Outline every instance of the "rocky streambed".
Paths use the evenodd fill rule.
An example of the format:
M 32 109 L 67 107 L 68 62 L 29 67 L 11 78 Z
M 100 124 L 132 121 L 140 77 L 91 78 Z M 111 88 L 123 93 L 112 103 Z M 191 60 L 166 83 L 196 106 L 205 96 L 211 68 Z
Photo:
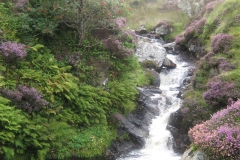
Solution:
M 118 138 L 107 151 L 106 154 L 107 159 L 132 159 L 145 159 L 154 160 L 158 155 L 162 156 L 166 153 L 165 157 L 169 159 L 180 159 L 180 154 L 175 153 L 181 153 L 185 150 L 187 145 L 189 142 L 187 136 L 178 132 L 177 121 L 178 116 L 171 114 L 179 109 L 181 104 L 181 98 L 183 90 L 185 90 L 189 84 L 187 80 L 192 74 L 191 73 L 193 66 L 192 64 L 183 60 L 181 54 L 178 54 L 174 49 L 174 43 L 165 44 L 160 38 L 159 40 L 139 36 L 138 39 L 136 55 L 141 63 L 150 70 L 155 73 L 155 81 L 154 85 L 142 88 L 138 88 L 139 92 L 138 105 L 135 111 L 124 117 L 120 115 L 116 115 L 116 119 L 118 119 L 119 123 Z M 168 54 L 170 53 L 176 53 L 174 54 Z M 161 130 L 155 130 L 159 128 Z

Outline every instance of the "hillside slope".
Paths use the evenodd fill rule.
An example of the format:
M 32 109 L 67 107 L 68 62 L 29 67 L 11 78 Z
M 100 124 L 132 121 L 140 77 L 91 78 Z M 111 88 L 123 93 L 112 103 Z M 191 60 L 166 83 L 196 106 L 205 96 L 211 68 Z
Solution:
M 240 52 L 239 38 L 240 34 L 240 10 L 239 12 L 240 2 L 237 0 L 216 0 L 208 3 L 204 6 L 200 12 L 196 13 L 191 22 L 186 28 L 186 30 L 176 37 L 175 41 L 177 45 L 183 48 L 187 48 L 198 57 L 197 66 L 194 77 L 192 80 L 192 89 L 188 91 L 184 94 L 184 99 L 181 111 L 183 118 L 180 129 L 187 131 L 193 127 L 189 132 L 190 139 L 191 139 L 194 146 L 208 155 L 210 159 L 239 159 L 240 153 L 239 147 L 240 137 L 240 106 L 238 100 L 240 97 L 240 58 L 239 60 Z M 211 121 L 205 121 L 209 119 Z M 233 112 L 229 110 L 234 110 Z

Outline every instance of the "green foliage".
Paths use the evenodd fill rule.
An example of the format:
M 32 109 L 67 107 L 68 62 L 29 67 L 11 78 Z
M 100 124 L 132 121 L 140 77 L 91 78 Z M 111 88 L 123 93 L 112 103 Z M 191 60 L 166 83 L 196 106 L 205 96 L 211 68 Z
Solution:
M 127 30 L 119 30 L 111 20 L 126 14 L 126 9 L 129 9 L 127 4 L 121 1 L 98 1 L 90 0 L 70 1 L 66 3 L 62 0 L 48 1 L 50 0 L 33 0 L 24 2 L 24 6 L 20 8 L 15 7 L 16 1 L 10 1 L 15 4 L 5 3 L 0 3 L 0 38 L 4 41 L 10 40 L 19 42 L 25 45 L 27 56 L 20 61 L 8 63 L 0 56 L 0 89 L 11 90 L 15 91 L 17 87 L 22 85 L 31 88 L 35 88 L 49 104 L 42 108 L 40 112 L 30 114 L 10 106 L 10 101 L 0 96 L 0 156 L 6 159 L 41 160 L 48 158 L 63 159 L 71 156 L 86 157 L 93 157 L 102 155 L 111 142 L 116 136 L 115 129 L 111 127 L 110 118 L 113 113 L 119 112 L 125 114 L 134 109 L 135 105 L 135 100 L 137 93 L 136 86 L 144 85 L 150 81 L 149 76 L 145 75 L 135 56 L 130 56 L 122 58 L 118 58 L 104 47 L 101 40 L 97 39 L 94 30 L 100 28 L 106 28 L 111 30 L 105 35 L 118 37 L 122 46 L 130 53 L 135 46 L 134 39 Z M 103 80 L 108 78 L 108 82 L 103 85 Z M 73 8 L 66 8 L 71 5 Z M 77 27 L 75 24 L 81 24 Z M 24 100 L 20 99 L 20 103 Z
M 12 7 L 10 3 L 5 3 L 1 2 L 0 5 L 0 38 L 3 38 L 11 41 L 15 41 L 17 40 L 16 36 L 18 32 L 18 30 L 21 26 L 22 23 L 17 16 L 11 13 L 11 9 Z
M 44 37 L 48 37 L 55 33 L 59 24 L 62 22 L 63 14 L 60 10 L 58 4 L 57 6 L 57 1 L 49 1 L 42 0 L 38 1 L 30 1 L 26 10 L 21 10 L 19 14 L 19 18 L 21 22 L 25 22 L 21 25 L 19 36 L 25 40 L 29 41 L 33 37 L 38 36 L 36 37 L 40 37 L 40 35 Z
M 115 82 L 110 82 L 107 86 L 109 89 L 110 96 L 113 108 L 113 110 L 119 111 L 124 114 L 128 113 L 134 109 L 136 105 L 134 102 L 134 101 L 136 98 L 136 94 L 138 93 L 136 89 L 136 86 L 131 84 L 131 83 L 126 84 L 128 83 L 122 81 L 118 82 L 119 81 L 113 81 Z
M 105 91 L 104 91 L 100 88 L 96 88 L 92 86 L 87 85 L 85 86 L 80 86 L 79 91 L 80 89 L 78 97 L 76 100 L 71 101 L 72 105 L 75 107 L 76 111 L 75 111 L 81 118 L 82 119 L 80 124 L 85 125 L 83 126 L 88 126 L 93 124 L 97 124 L 101 123 L 106 124 L 107 120 L 106 113 L 108 111 L 111 104 L 111 102 L 109 98 L 108 99 L 109 93 Z
M 71 140 L 67 143 L 65 147 L 60 149 L 56 152 L 54 151 L 49 153 L 47 157 L 57 159 L 62 159 L 73 156 L 81 158 L 82 157 L 92 158 L 93 157 L 101 156 L 106 149 L 110 145 L 111 141 L 115 139 L 116 135 L 116 131 L 102 124 L 98 124 L 100 125 L 95 125 L 91 127 L 81 129 L 77 134 L 78 135 L 73 135 Z
M 208 119 L 209 118 L 211 113 L 214 113 L 209 108 L 202 97 L 202 95 L 203 91 L 192 90 L 188 90 L 184 95 L 184 101 L 181 108 L 181 112 L 183 116 L 183 120 L 182 120 L 181 124 L 186 130 Z
M 214 10 L 208 15 L 206 15 L 207 19 L 205 27 L 204 25 L 203 34 L 200 36 L 204 42 L 206 40 L 204 39 L 209 39 L 211 35 L 215 35 L 215 34 L 227 32 L 229 27 L 230 27 L 234 24 L 236 15 L 239 14 L 238 9 L 240 7 L 238 1 L 236 0 L 227 0 L 222 3 L 218 3 L 218 4 Z
M 207 71 L 206 73 L 204 69 L 199 69 L 196 74 L 193 81 L 193 87 L 197 89 L 205 89 L 206 87 L 206 85 L 208 81 L 209 74 Z M 209 70 L 211 69 L 209 68 L 208 68 Z M 208 65 L 207 63 L 206 65 Z
M 20 129 L 22 128 L 22 124 L 23 126 L 25 122 L 26 123 L 25 117 L 21 114 L 21 110 L 15 110 L 14 107 L 8 106 L 7 103 L 10 102 L 6 99 L 2 97 L 0 97 L 0 126 L 1 130 L 0 135 L 0 154 L 2 154 L 8 159 L 9 159 L 13 158 L 14 154 L 14 150 L 13 146 L 16 145 L 16 138 L 17 140 L 16 134 L 18 134 Z

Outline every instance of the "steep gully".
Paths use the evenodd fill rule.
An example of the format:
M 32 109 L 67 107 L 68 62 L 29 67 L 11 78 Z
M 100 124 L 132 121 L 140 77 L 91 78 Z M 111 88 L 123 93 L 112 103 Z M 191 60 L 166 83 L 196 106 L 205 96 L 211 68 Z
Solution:
M 183 60 L 181 54 L 177 54 L 172 48 L 174 48 L 174 44 L 166 44 L 161 40 L 152 39 L 144 37 L 138 37 L 138 43 L 136 55 L 138 56 L 140 62 L 146 61 L 154 61 L 161 69 L 160 74 L 156 74 L 157 83 L 155 83 L 155 87 L 137 88 L 141 94 L 138 100 L 138 108 L 132 113 L 121 119 L 121 124 L 118 133 L 119 137 L 126 137 L 124 138 L 120 138 L 111 146 L 107 152 L 107 157 L 112 157 L 112 159 L 123 160 L 157 160 L 162 159 L 175 160 L 179 160 L 182 155 L 174 152 L 174 151 L 178 151 L 184 148 L 182 142 L 178 143 L 171 134 L 177 129 L 167 123 L 172 112 L 176 112 L 180 108 L 182 100 L 181 99 L 181 93 L 187 87 L 184 84 L 191 75 L 191 71 L 194 66 L 188 61 Z M 169 62 L 176 64 L 175 69 L 166 64 Z M 174 53 L 176 54 L 169 54 L 169 52 Z M 166 66 L 168 67 L 161 67 Z

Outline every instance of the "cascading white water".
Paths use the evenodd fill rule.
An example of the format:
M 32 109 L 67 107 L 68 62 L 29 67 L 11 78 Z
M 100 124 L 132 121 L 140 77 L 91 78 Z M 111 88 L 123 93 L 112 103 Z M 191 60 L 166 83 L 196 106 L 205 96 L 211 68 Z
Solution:
M 151 99 L 158 99 L 159 103 L 160 115 L 153 119 L 150 127 L 149 128 L 149 136 L 143 149 L 134 151 L 122 157 L 117 160 L 179 160 L 181 156 L 173 152 L 171 144 L 171 136 L 170 132 L 166 129 L 167 123 L 171 113 L 175 111 L 180 107 L 181 103 L 181 99 L 177 98 L 177 94 L 179 93 L 179 89 L 182 84 L 184 79 L 187 75 L 187 73 L 190 67 L 188 63 L 182 61 L 179 55 L 167 55 L 168 59 L 172 60 L 176 65 L 177 63 L 177 68 L 173 69 L 163 69 L 160 74 L 160 90 L 163 92 L 160 94 L 155 94 Z

